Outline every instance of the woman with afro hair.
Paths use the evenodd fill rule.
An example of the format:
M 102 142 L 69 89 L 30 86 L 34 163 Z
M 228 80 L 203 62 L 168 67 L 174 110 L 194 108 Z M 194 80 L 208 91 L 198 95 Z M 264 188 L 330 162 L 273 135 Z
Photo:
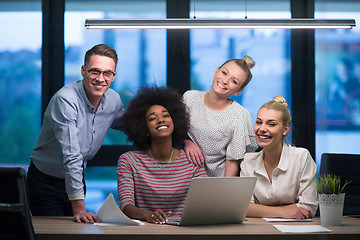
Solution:
M 181 216 L 188 189 L 192 178 L 206 176 L 205 169 L 201 166 L 196 166 L 188 161 L 185 152 L 181 149 L 186 138 L 189 125 L 189 117 L 185 105 L 182 101 L 182 96 L 174 90 L 164 87 L 142 87 L 130 102 L 126 112 L 122 117 L 124 131 L 137 150 L 122 154 L 119 159 L 117 168 L 119 204 L 121 209 L 128 217 L 154 223 L 165 223 L 169 215 L 176 216 Z

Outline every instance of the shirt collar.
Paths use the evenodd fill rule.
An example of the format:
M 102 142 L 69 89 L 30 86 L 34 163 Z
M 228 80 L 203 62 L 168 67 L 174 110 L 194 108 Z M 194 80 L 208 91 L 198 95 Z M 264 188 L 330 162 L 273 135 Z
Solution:
M 254 170 L 254 173 L 256 173 L 264 176 L 267 177 L 267 173 L 264 165 L 263 154 L 263 150 L 262 150 L 259 155 L 257 164 Z
M 277 168 L 278 168 L 283 171 L 286 171 L 288 169 L 289 165 L 289 163 L 292 161 L 286 161 L 285 159 L 287 158 L 289 150 L 289 148 L 288 144 L 283 143 L 282 151 L 281 154 L 280 161 Z
M 283 146 L 279 163 L 280 164 L 275 168 L 285 172 L 288 169 L 290 161 L 283 160 L 288 156 L 289 147 L 287 143 L 286 145 L 284 142 Z M 259 160 L 256 167 L 255 168 L 254 172 L 258 174 L 260 174 L 264 176 L 267 176 L 267 173 L 264 165 L 263 154 L 263 149 L 260 153 L 258 160 Z

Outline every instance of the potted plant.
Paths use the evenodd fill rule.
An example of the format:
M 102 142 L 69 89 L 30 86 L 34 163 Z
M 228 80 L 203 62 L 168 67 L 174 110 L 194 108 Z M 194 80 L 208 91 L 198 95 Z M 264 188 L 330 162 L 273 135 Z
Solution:
M 342 216 L 345 196 L 345 193 L 343 193 L 344 188 L 352 181 L 346 181 L 342 186 L 340 177 L 333 174 L 327 173 L 326 175 L 320 176 L 316 184 L 316 189 L 318 193 L 319 199 L 320 219 L 321 225 L 330 226 L 337 226 L 341 225 Z

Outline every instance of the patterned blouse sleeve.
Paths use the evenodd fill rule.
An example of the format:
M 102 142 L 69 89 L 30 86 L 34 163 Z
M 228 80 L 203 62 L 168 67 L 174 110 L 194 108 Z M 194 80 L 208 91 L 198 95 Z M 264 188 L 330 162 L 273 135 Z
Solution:
M 251 117 L 249 113 L 245 108 L 241 113 L 234 124 L 234 130 L 228 145 L 226 152 L 226 160 L 234 159 L 238 160 L 239 159 L 243 159 L 246 152 L 253 152 L 256 150 L 257 146 L 252 124 Z

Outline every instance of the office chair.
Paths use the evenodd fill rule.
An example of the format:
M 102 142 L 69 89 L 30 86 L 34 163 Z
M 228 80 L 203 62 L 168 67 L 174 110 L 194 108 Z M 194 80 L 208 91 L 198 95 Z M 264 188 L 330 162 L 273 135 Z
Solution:
M 25 179 L 25 170 L 22 168 L 5 168 L 1 167 L 0 170 L 0 240 L 22 239 L 27 240 L 35 240 L 35 236 L 32 223 L 29 209 L 28 194 L 27 183 Z
M 344 188 L 345 195 L 345 199 L 344 206 L 343 215 L 350 215 L 360 217 L 360 155 L 352 154 L 336 154 L 324 153 L 321 157 L 320 172 L 320 176 L 325 174 L 330 173 L 340 176 L 342 185 L 347 180 L 352 182 Z

